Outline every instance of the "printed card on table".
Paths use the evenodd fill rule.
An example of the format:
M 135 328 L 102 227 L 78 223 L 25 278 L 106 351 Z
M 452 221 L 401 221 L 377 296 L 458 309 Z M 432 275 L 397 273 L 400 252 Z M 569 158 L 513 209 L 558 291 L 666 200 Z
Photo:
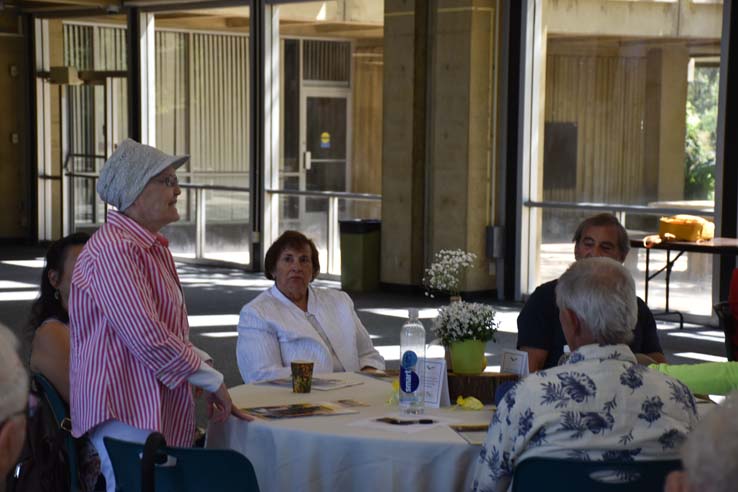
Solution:
M 523 377 L 528 375 L 529 371 L 528 360 L 528 356 L 527 352 L 509 349 L 503 349 L 502 362 L 500 369 L 500 373 L 508 373 L 517 374 Z
M 424 364 L 425 381 L 423 385 L 424 391 L 424 399 L 425 405 L 431 408 L 438 408 L 441 406 L 450 406 L 450 401 L 448 387 L 448 379 L 445 359 L 425 359 Z

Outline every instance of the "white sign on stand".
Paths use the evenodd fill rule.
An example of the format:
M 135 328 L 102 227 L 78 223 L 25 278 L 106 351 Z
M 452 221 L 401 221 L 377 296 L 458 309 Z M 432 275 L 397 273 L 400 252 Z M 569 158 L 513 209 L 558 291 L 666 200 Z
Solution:
M 529 372 L 528 357 L 527 352 L 509 349 L 503 349 L 502 362 L 500 369 L 500 373 L 506 373 L 517 374 L 522 377 L 527 376 Z
M 425 406 L 432 408 L 438 408 L 441 406 L 450 406 L 450 401 L 448 387 L 448 379 L 445 359 L 425 359 L 424 364 L 424 380 L 423 384 L 424 392 L 424 400 Z

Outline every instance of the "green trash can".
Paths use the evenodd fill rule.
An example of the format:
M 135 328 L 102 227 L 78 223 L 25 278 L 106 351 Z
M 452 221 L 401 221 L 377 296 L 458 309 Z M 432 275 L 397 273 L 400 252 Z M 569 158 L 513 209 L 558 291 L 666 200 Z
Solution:
M 341 284 L 343 290 L 360 292 L 376 290 L 379 285 L 380 261 L 380 242 L 381 220 L 365 220 L 355 219 L 339 221 L 340 231 L 341 265 Z

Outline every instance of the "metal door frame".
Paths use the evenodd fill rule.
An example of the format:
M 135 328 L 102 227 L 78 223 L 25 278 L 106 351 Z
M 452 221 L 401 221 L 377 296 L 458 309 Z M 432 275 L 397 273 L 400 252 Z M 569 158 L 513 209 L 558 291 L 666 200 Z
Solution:
M 306 176 L 309 165 L 307 146 L 307 100 L 312 97 L 346 99 L 346 136 L 345 177 L 344 190 L 328 190 L 332 191 L 345 191 L 350 188 L 351 176 L 351 139 L 352 131 L 351 118 L 352 114 L 351 107 L 351 87 L 316 87 L 312 85 L 307 85 L 301 79 L 299 116 L 300 120 L 299 129 L 299 191 L 306 191 Z M 300 222 L 305 213 L 305 197 L 301 196 L 298 217 Z

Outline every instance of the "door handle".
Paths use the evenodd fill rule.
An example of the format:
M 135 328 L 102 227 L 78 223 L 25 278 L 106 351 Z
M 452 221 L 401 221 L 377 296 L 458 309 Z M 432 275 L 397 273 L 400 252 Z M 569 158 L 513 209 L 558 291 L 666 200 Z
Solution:
M 304 166 L 305 170 L 311 170 L 311 151 L 305 151 L 304 154 Z

